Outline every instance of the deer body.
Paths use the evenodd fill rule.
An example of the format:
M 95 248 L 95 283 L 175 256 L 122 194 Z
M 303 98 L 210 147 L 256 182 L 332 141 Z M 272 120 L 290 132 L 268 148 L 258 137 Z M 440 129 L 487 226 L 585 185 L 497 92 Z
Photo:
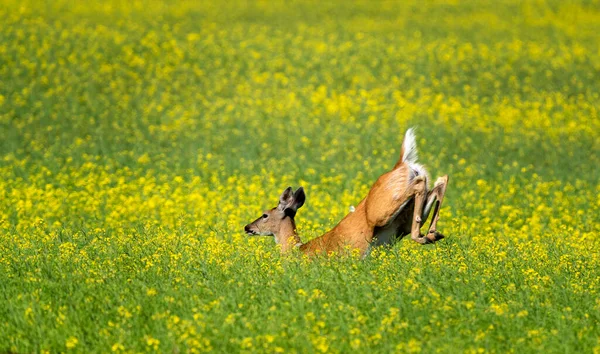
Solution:
M 366 255 L 371 246 L 387 245 L 410 233 L 414 241 L 422 244 L 435 242 L 444 237 L 436 229 L 440 206 L 443 198 L 448 180 L 447 176 L 438 178 L 432 190 L 428 190 L 428 175 L 424 167 L 416 163 L 417 156 L 415 138 L 411 128 L 406 133 L 403 143 L 400 158 L 392 170 L 380 176 L 370 190 L 368 194 L 358 205 L 355 210 L 347 215 L 331 230 L 321 236 L 303 244 L 297 234 L 294 218 L 297 211 L 305 202 L 305 193 L 301 186 L 295 193 L 290 186 L 282 193 L 278 206 L 264 213 L 261 217 L 245 227 L 246 233 L 253 235 L 273 235 L 285 254 L 297 246 L 303 253 L 312 254 L 336 252 L 347 248 L 358 249 L 362 255 Z M 420 234 L 421 225 L 426 221 L 434 203 L 435 208 L 428 234 L 424 236 Z

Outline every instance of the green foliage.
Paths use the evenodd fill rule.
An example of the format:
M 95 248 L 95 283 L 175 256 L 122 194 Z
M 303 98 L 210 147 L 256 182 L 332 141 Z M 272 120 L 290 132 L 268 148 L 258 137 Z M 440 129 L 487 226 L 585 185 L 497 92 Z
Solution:
M 352 351 L 401 352 L 600 352 L 600 244 L 598 240 L 600 207 L 600 80 L 600 14 L 598 1 L 572 1 L 351 2 L 158 2 L 153 1 L 51 2 L 7 0 L 0 9 L 0 292 L 0 352 L 204 352 L 348 352 Z M 305 187 L 308 200 L 295 219 L 304 242 L 329 230 L 368 192 L 370 184 L 396 162 L 405 129 L 416 125 L 420 160 L 433 176 L 449 174 L 450 182 L 438 227 L 447 239 L 425 247 L 404 239 L 390 249 L 378 249 L 363 261 L 350 256 L 308 260 L 299 255 L 281 257 L 272 239 L 244 236 L 243 226 L 274 205 L 286 186 Z

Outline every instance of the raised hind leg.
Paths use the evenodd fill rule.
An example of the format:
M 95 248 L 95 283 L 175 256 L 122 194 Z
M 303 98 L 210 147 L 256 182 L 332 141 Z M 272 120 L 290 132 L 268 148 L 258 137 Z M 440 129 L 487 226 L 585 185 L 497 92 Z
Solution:
M 423 221 L 423 208 L 426 190 L 426 182 L 424 178 L 417 177 L 413 181 L 412 185 L 410 188 L 409 192 L 414 198 L 414 208 L 412 221 L 411 228 L 411 239 L 416 242 L 423 244 L 432 242 L 428 238 L 424 236 L 420 233 L 420 229 Z
M 407 169 L 396 169 L 381 176 L 372 188 L 365 202 L 365 208 L 368 224 L 376 230 L 388 226 L 399 214 L 410 200 L 414 198 L 414 207 L 412 219 L 410 220 L 411 238 L 416 242 L 423 244 L 432 242 L 426 237 L 420 234 L 420 230 L 423 220 L 423 210 L 427 190 L 426 185 L 426 180 L 424 176 L 418 176 L 409 181 Z M 381 235 L 373 235 L 377 237 Z M 368 242 L 372 242 L 369 238 Z
M 435 204 L 434 212 L 427 236 L 426 236 L 429 241 L 434 242 L 444 238 L 444 235 L 438 232 L 436 228 L 439 217 L 439 212 L 445 193 L 448 182 L 448 177 L 446 174 L 445 176 L 438 178 L 434 185 L 434 188 L 428 193 L 427 200 L 425 207 L 423 211 L 423 222 L 426 221 L 433 206 Z

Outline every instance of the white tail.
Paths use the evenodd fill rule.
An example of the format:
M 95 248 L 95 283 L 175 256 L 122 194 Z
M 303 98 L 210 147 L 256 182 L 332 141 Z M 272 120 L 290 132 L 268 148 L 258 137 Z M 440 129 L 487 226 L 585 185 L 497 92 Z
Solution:
M 413 128 L 409 128 L 406 132 L 403 142 L 402 149 L 403 152 L 402 157 L 402 162 L 411 163 L 416 163 L 418 158 L 416 142 L 416 139 Z
M 266 211 L 255 221 L 245 226 L 246 233 L 253 235 L 272 235 L 277 243 L 281 245 L 282 252 L 287 252 L 297 246 L 302 252 L 310 254 L 336 252 L 348 247 L 358 249 L 364 256 L 372 245 L 389 244 L 409 234 L 414 241 L 422 244 L 435 242 L 445 237 L 436 230 L 440 207 L 443 199 L 448 181 L 448 176 L 439 177 L 432 190 L 428 190 L 428 177 L 424 167 L 416 163 L 417 159 L 416 140 L 413 129 L 408 129 L 405 135 L 399 160 L 391 171 L 385 173 L 379 177 L 364 199 L 330 231 L 319 237 L 303 244 L 296 232 L 295 217 L 297 211 L 304 203 L 306 197 L 302 186 L 294 192 L 290 186 L 281 194 L 278 206 Z M 427 219 L 432 208 L 435 208 L 427 235 L 422 235 L 419 229 Z

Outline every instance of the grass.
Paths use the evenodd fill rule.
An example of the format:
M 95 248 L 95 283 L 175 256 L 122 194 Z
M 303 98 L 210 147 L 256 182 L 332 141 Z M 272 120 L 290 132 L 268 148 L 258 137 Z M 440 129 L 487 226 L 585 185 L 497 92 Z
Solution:
M 346 2 L 234 2 L 226 6 L 203 2 L 55 2 L 7 1 L 0 10 L 0 180 L 0 342 L 0 352 L 240 352 L 438 352 L 596 352 L 600 350 L 599 254 L 600 141 L 599 14 L 597 1 L 395 3 Z M 450 182 L 438 229 L 448 237 L 435 245 L 421 246 L 406 239 L 363 260 L 350 257 L 308 260 L 299 256 L 281 257 L 272 239 L 244 236 L 243 226 L 274 205 L 286 186 L 305 186 L 308 200 L 295 219 L 304 242 L 329 230 L 366 194 L 372 182 L 395 163 L 405 129 L 416 125 L 420 158 L 433 176 L 449 174 Z

